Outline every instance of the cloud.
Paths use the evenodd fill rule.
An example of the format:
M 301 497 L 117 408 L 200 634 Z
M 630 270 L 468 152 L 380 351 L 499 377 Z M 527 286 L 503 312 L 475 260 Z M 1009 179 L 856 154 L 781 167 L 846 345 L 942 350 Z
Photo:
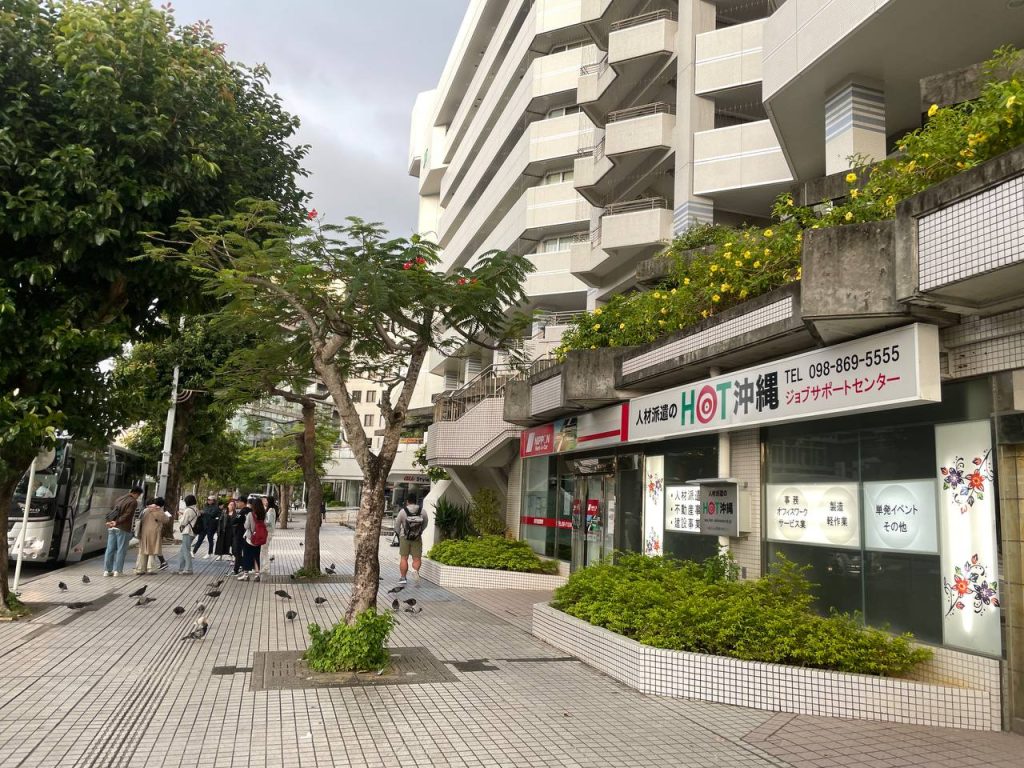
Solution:
M 349 215 L 382 222 L 393 233 L 407 235 L 415 228 L 417 216 L 417 181 L 407 176 L 410 113 L 417 93 L 435 87 L 467 6 L 466 0 L 390 0 L 376 3 L 363 0 L 248 0 L 178 0 L 173 4 L 179 24 L 208 18 L 218 39 L 227 44 L 228 57 L 248 64 L 265 63 L 271 71 L 271 88 L 282 96 L 285 108 L 298 116 L 302 123 L 296 142 L 312 145 L 305 163 L 312 176 L 302 183 L 313 195 L 312 204 L 334 223 Z

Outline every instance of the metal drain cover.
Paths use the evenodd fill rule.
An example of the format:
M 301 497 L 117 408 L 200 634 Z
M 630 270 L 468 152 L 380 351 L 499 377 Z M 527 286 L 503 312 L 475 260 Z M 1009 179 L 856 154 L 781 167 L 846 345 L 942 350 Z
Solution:
M 297 651 L 282 651 L 258 652 L 254 654 L 251 690 L 272 690 L 419 684 L 445 682 L 456 682 L 460 679 L 453 673 L 425 647 L 390 648 L 391 661 L 384 674 L 377 676 L 376 671 L 355 673 L 348 672 L 334 673 L 321 673 L 310 670 L 302 658 L 302 653 Z

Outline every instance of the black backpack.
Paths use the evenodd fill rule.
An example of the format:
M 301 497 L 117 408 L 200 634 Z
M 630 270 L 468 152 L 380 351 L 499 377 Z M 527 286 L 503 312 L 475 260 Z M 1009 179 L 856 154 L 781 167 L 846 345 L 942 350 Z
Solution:
M 419 540 L 423 534 L 424 524 L 424 519 L 421 508 L 415 515 L 409 513 L 407 509 L 406 513 L 407 515 L 405 523 L 405 536 L 406 540 L 413 541 Z

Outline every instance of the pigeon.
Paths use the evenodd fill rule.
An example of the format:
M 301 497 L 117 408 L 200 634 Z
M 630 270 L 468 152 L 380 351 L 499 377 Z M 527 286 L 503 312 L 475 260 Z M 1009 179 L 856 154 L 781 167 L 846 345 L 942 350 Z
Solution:
M 181 615 L 185 612 L 185 608 L 181 606 L 177 606 L 173 608 L 173 612 L 177 615 Z
M 325 573 L 328 575 L 335 575 L 336 573 L 332 565 L 332 567 L 325 569 Z
M 410 599 L 403 600 L 403 601 L 406 605 L 411 607 L 416 605 L 418 601 L 414 598 L 410 598 Z
M 298 546 L 300 547 L 298 548 L 302 548 L 303 547 L 303 543 L 301 541 Z
M 207 634 L 209 627 L 208 623 L 204 617 L 199 617 L 196 621 L 194 628 L 186 635 L 181 638 L 181 640 L 198 640 L 203 638 Z
M 284 590 L 280 589 L 273 592 L 277 596 L 286 599 L 292 599 L 290 594 Z
M 140 597 L 135 604 L 138 606 L 144 606 L 152 602 L 156 602 L 156 598 L 148 597 Z
M 127 596 L 131 597 L 141 597 L 146 591 L 148 585 L 144 585 L 136 590 L 132 592 Z
M 206 608 L 205 604 L 199 603 L 198 603 L 195 609 L 197 615 L 201 615 L 205 612 Z
M 396 594 L 400 592 L 405 588 L 404 585 L 397 585 L 387 591 L 387 594 Z
M 418 613 L 422 612 L 422 607 L 407 607 L 402 610 L 408 613 Z
M 314 600 L 315 603 L 319 605 L 324 603 L 327 602 L 327 598 L 317 596 Z
M 73 610 L 82 609 L 92 604 L 88 602 L 73 602 L 66 604 L 68 608 Z
M 275 558 L 274 556 L 270 556 L 269 560 L 270 562 L 274 562 Z
M 290 580 L 295 581 L 296 579 L 295 575 L 293 574 L 289 574 L 289 576 Z
M 58 587 L 60 591 L 64 592 L 68 591 L 68 586 L 62 581 L 58 582 Z
M 286 612 L 285 617 L 290 621 L 294 620 L 297 616 L 297 614 L 294 610 L 290 610 Z
M 83 575 L 82 578 L 82 583 L 84 584 L 88 584 L 92 581 L 90 579 L 87 575 Z
M 399 600 L 395 598 L 392 602 L 391 606 L 394 611 L 398 611 L 400 606 Z
M 331 563 L 329 567 L 329 570 L 333 571 L 336 570 L 336 565 L 333 563 Z
M 212 590 L 206 593 L 206 597 L 214 598 L 218 597 L 222 594 L 220 590 Z
M 215 582 L 208 584 L 207 586 L 212 589 L 216 589 L 220 587 L 223 583 L 224 579 L 222 579 Z

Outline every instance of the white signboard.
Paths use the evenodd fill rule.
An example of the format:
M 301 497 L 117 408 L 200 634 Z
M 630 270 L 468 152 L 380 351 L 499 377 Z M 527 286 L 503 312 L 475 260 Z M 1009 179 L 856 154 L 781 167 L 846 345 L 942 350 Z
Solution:
M 647 456 L 645 460 L 644 508 L 643 520 L 644 542 L 644 554 L 650 556 L 663 556 L 664 544 L 665 493 L 664 474 L 664 456 Z
M 868 550 L 895 550 L 918 553 L 938 554 L 938 535 L 936 509 L 936 489 L 934 480 L 929 478 L 918 480 L 902 480 L 867 482 L 863 483 L 865 530 L 865 545 Z
M 935 426 L 936 460 L 936 481 L 939 501 L 940 551 L 944 613 L 943 628 L 944 644 L 994 656 L 1001 656 L 1000 605 L 1002 596 L 997 574 L 995 520 L 994 458 L 988 420 Z
M 700 527 L 702 533 L 712 535 L 735 537 L 739 535 L 739 521 L 737 488 L 735 483 L 708 484 L 702 483 L 700 487 L 701 498 Z
M 831 547 L 860 549 L 860 515 L 858 499 L 858 485 L 854 483 L 820 483 L 816 484 L 767 484 L 766 489 L 766 500 L 767 539 L 778 542 L 822 545 Z
M 917 324 L 675 388 L 630 400 L 628 440 L 636 441 L 806 419 L 940 401 L 938 332 L 935 326 Z
M 700 486 L 695 484 L 667 486 L 666 491 L 666 530 L 670 530 L 687 533 L 700 533 L 701 502 L 700 495 Z

